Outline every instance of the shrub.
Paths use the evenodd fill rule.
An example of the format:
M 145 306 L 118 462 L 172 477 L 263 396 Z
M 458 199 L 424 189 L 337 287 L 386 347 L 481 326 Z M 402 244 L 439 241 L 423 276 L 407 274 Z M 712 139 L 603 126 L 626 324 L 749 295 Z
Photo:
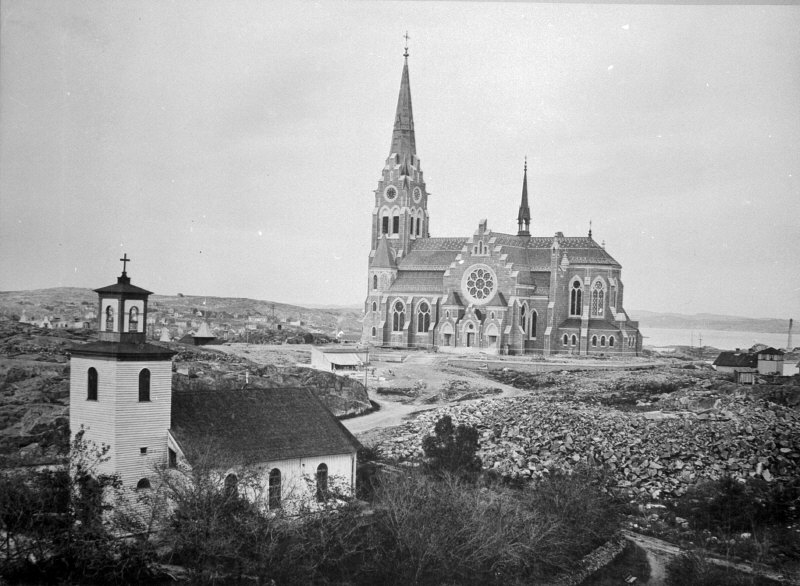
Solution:
M 467 477 L 474 478 L 481 469 L 481 460 L 476 454 L 479 446 L 477 429 L 471 426 L 461 425 L 454 427 L 450 415 L 445 415 L 439 419 L 435 425 L 434 434 L 423 439 L 422 446 L 427 458 L 427 468 L 434 472 L 447 472 Z
M 743 574 L 730 568 L 718 566 L 709 562 L 704 558 L 691 551 L 675 558 L 667 564 L 666 569 L 667 576 L 666 581 L 667 586 L 685 586 L 690 584 L 694 586 L 765 586 L 778 585 L 775 581 L 760 577 Z

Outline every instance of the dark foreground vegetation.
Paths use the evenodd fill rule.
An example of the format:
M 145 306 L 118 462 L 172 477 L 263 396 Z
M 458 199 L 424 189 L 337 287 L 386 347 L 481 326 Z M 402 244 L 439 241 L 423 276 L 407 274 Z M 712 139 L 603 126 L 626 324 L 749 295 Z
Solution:
M 183 567 L 193 583 L 217 583 L 344 584 L 527 584 L 540 582 L 573 569 L 582 557 L 614 535 L 619 523 L 619 506 L 601 490 L 597 475 L 589 469 L 551 476 L 525 488 L 511 487 L 480 474 L 475 431 L 444 419 L 426 444 L 431 453 L 425 465 L 398 469 L 367 461 L 361 468 L 359 499 L 342 499 L 333 494 L 323 508 L 307 507 L 293 514 L 265 511 L 242 496 L 247 493 L 247 478 L 242 478 L 234 491 L 214 480 L 212 471 L 197 467 L 190 472 L 163 471 L 161 485 L 147 492 L 136 519 L 105 508 L 100 495 L 114 493 L 115 479 L 91 475 L 92 465 L 84 463 L 77 476 L 67 470 L 28 472 L 4 477 L 0 489 L 0 513 L 4 538 L 0 548 L 2 578 L 11 582 L 116 584 L 154 582 L 165 579 L 164 568 Z M 85 447 L 76 447 L 73 458 L 87 463 Z M 157 531 L 151 520 L 164 514 Z M 162 505 L 170 502 L 168 515 Z

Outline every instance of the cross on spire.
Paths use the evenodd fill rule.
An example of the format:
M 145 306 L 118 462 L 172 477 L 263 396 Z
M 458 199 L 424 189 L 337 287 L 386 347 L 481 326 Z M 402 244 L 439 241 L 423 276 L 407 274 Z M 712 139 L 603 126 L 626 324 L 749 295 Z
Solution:
M 408 57 L 409 56 L 408 49 L 408 41 L 410 38 L 407 31 L 406 32 L 404 36 L 405 42 L 405 46 L 404 57 Z
M 126 266 L 127 262 L 132 262 L 130 261 L 132 260 L 127 258 L 127 253 L 125 253 L 123 257 L 124 258 L 118 259 L 123 262 L 123 270 L 122 275 L 126 277 Z

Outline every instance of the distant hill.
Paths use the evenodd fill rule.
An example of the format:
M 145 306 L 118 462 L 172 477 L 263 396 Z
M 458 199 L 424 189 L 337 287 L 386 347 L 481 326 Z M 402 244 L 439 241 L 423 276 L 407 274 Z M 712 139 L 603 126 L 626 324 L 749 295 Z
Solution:
M 789 324 L 789 319 L 767 318 L 751 318 L 705 313 L 689 315 L 674 313 L 663 313 L 644 310 L 631 310 L 627 312 L 632 319 L 639 321 L 641 327 L 672 329 L 700 330 L 745 331 L 767 333 L 787 333 Z

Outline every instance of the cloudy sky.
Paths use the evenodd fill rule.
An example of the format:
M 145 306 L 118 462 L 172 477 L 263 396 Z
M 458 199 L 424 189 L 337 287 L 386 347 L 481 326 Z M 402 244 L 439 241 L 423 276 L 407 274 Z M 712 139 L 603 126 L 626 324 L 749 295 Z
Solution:
M 0 291 L 61 286 L 100 287 L 114 281 L 124 252 L 134 259 L 128 270 L 135 283 L 159 293 L 252 297 L 291 303 L 354 304 L 364 300 L 373 196 L 388 150 L 403 61 L 403 33 L 410 34 L 410 70 L 418 148 L 429 191 L 432 236 L 468 236 L 485 217 L 494 231 L 515 233 L 524 157 L 528 156 L 533 234 L 584 235 L 592 219 L 595 236 L 623 266 L 627 309 L 800 318 L 800 6 L 712 6 L 366 2 L 78 1 L 3 0 L 0 15 Z

